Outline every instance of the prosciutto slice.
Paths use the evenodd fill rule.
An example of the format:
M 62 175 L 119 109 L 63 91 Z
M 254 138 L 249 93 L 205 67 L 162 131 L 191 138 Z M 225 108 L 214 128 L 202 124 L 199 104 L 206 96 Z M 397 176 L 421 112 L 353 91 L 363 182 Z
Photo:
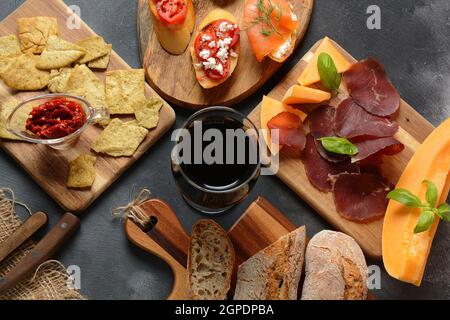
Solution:
M 400 98 L 399 94 L 387 77 L 384 67 L 375 59 L 369 58 L 353 65 L 348 71 L 344 73 L 343 79 L 346 84 L 351 96 L 355 101 L 359 105 L 371 114 L 383 117 L 391 116 L 398 111 L 400 103 Z
M 361 223 L 368 223 L 379 219 L 384 216 L 388 203 L 386 196 L 391 188 L 385 184 L 380 176 L 375 174 L 364 173 L 362 174 L 340 174 L 335 181 L 333 189 L 335 202 L 338 213 L 344 218 L 351 221 Z
M 376 155 L 394 155 L 404 150 L 404 145 L 393 137 L 384 137 L 386 138 L 369 139 L 358 141 L 351 141 L 359 150 L 358 154 L 352 157 L 352 163 L 364 160 L 371 156 Z
M 348 160 L 349 158 L 348 156 L 336 154 L 331 153 L 325 150 L 322 145 L 317 139 L 324 137 L 331 137 L 336 135 L 334 128 L 335 124 L 335 118 L 336 108 L 329 106 L 321 106 L 312 112 L 309 116 L 310 130 L 311 134 L 315 139 L 316 146 L 319 153 L 323 158 L 331 162 L 336 163 L 342 162 Z
M 385 118 L 372 115 L 359 106 L 352 98 L 348 98 L 339 105 L 336 112 L 335 121 L 335 131 L 338 136 L 348 138 L 348 139 L 358 137 L 389 137 L 394 135 L 398 131 L 399 127 L 397 123 Z
M 305 134 L 303 128 L 303 124 L 300 118 L 296 115 L 292 113 L 288 112 L 282 112 L 276 116 L 269 121 L 267 125 L 271 132 L 272 139 L 277 135 L 272 134 L 273 130 L 278 130 L 278 135 L 279 141 L 273 141 L 280 145 L 290 147 L 300 151 L 304 149 L 306 141 Z
M 344 172 L 353 173 L 359 173 L 359 168 L 357 164 L 352 164 L 349 160 L 339 163 L 332 163 L 324 159 L 317 150 L 314 137 L 309 133 L 306 137 L 306 144 L 302 159 L 305 166 L 306 173 L 311 184 L 319 190 L 325 192 L 332 191 L 332 185 L 331 181 L 332 177 Z

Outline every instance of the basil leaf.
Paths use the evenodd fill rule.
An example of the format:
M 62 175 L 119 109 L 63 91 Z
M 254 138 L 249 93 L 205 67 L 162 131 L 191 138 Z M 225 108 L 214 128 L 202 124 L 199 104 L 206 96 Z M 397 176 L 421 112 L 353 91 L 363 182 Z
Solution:
M 334 137 L 324 137 L 317 140 L 321 141 L 322 145 L 325 149 L 326 150 L 333 153 L 344 155 L 354 156 L 355 155 L 359 152 L 358 148 L 354 145 L 348 140 L 344 138 Z
M 335 64 L 332 58 L 329 54 L 325 53 L 321 53 L 318 58 L 317 66 L 321 81 L 322 85 L 329 90 L 332 91 L 338 90 L 340 86 L 341 82 L 341 76 L 338 72 Z
M 436 207 L 438 194 L 437 188 L 435 184 L 432 181 L 426 180 L 422 182 L 427 184 L 426 199 L 429 205 L 433 208 L 435 208 Z
M 423 207 L 423 206 L 420 199 L 409 191 L 405 189 L 395 189 L 388 193 L 387 198 L 391 200 L 393 200 L 410 207 Z
M 450 220 L 450 205 L 447 203 L 443 203 L 445 204 L 441 204 L 438 208 L 438 213 L 437 213 L 440 218 L 445 221 L 449 222 Z
M 426 210 L 421 213 L 417 224 L 415 227 L 414 232 L 415 234 L 423 232 L 429 229 L 433 223 L 435 219 L 435 214 L 431 211 Z

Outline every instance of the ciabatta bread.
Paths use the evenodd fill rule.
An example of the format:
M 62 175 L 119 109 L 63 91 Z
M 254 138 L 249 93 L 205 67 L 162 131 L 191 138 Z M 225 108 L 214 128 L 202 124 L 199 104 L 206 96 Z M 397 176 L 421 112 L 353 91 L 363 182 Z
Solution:
M 187 298 L 193 300 L 225 300 L 230 287 L 232 274 L 235 260 L 235 253 L 231 242 L 227 234 L 220 225 L 211 220 L 199 220 L 194 226 L 192 232 L 188 255 L 187 280 Z
M 306 232 L 304 226 L 283 237 L 268 247 L 258 253 L 240 265 L 238 269 L 237 282 L 234 300 L 297 300 L 298 288 L 304 261 L 304 254 L 306 243 Z
M 322 231 L 314 236 L 309 242 L 306 250 L 305 261 L 305 279 L 302 294 L 302 300 L 365 300 L 367 297 L 367 265 L 362 251 L 354 239 L 349 236 L 339 232 L 329 231 Z

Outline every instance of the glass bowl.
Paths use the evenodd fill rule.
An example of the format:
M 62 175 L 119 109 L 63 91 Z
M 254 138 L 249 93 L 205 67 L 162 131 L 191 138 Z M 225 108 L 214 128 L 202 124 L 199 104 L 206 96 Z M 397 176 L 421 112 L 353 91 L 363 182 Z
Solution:
M 105 108 L 94 108 L 84 99 L 79 97 L 66 94 L 47 94 L 28 99 L 19 104 L 12 112 L 7 121 L 7 130 L 21 139 L 28 142 L 46 145 L 57 150 L 67 150 L 75 144 L 80 136 L 91 124 L 101 122 L 104 120 L 109 118 L 109 111 Z M 32 109 L 37 106 L 56 99 L 61 99 L 63 98 L 70 101 L 74 101 L 82 107 L 86 117 L 86 120 L 83 126 L 76 131 L 64 137 L 52 139 L 47 139 L 39 137 L 33 133 L 26 129 L 26 122 Z

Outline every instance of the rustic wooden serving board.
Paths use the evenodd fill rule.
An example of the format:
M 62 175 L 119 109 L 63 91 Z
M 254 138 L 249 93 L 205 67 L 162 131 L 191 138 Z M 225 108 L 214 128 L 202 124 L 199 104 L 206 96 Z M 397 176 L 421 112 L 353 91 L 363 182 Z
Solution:
M 383 219 L 367 224 L 360 224 L 343 219 L 336 211 L 332 193 L 323 193 L 310 184 L 305 172 L 304 165 L 300 159 L 291 157 L 281 151 L 280 160 L 280 166 L 277 176 L 310 205 L 326 220 L 337 229 L 350 235 L 357 241 L 367 255 L 376 259 L 380 259 L 382 255 L 381 242 Z M 405 150 L 399 154 L 385 158 L 382 168 L 383 174 L 392 184 L 396 183 L 416 149 L 432 131 L 434 127 L 402 99 L 397 121 L 400 125 L 400 130 L 395 137 L 405 145 Z M 268 95 L 274 99 L 281 100 L 288 89 L 297 82 L 297 80 L 320 44 L 322 40 L 317 43 L 311 49 L 302 59 Z M 258 105 L 249 117 L 260 128 L 260 105 Z M 354 58 L 336 43 L 334 43 L 350 62 L 357 62 Z M 339 102 L 334 100 L 333 104 Z
M 146 70 L 147 78 L 151 86 L 164 98 L 168 101 L 183 107 L 198 108 L 214 105 L 226 106 L 235 105 L 259 89 L 282 65 L 267 58 L 260 64 L 255 58 L 249 45 L 246 33 L 241 31 L 241 46 L 238 66 L 231 77 L 223 84 L 215 88 L 207 90 L 201 88 L 196 79 L 189 50 L 178 56 L 167 53 L 161 46 L 153 30 L 152 18 L 148 8 L 148 0 L 138 0 L 138 29 L 140 44 L 141 61 Z M 197 26 L 210 11 L 217 8 L 222 8 L 232 12 L 239 21 L 239 25 L 242 26 L 245 0 L 215 1 L 193 0 L 196 13 L 196 22 Z M 300 25 L 296 35 L 296 45 L 298 45 L 307 30 L 312 12 L 314 0 L 290 0 L 299 19 Z M 196 26 L 191 40 L 192 44 L 198 31 Z
M 70 150 L 61 152 L 52 150 L 42 145 L 35 145 L 23 142 L 11 142 L 4 140 L 0 141 L 0 147 L 18 162 L 33 178 L 65 211 L 80 212 L 84 210 L 108 188 L 119 176 L 148 150 L 164 133 L 168 131 L 175 121 L 175 112 L 166 102 L 161 110 L 161 117 L 158 127 L 150 132 L 133 157 L 114 158 L 107 156 L 97 155 L 97 162 L 96 166 L 97 174 L 95 182 L 90 190 L 80 190 L 68 189 L 66 185 L 68 162 L 74 159 L 81 153 L 91 153 L 90 148 L 91 143 L 96 140 L 101 131 L 98 127 L 91 126 L 85 131 L 76 146 Z M 66 26 L 67 18 L 71 15 L 71 11 L 61 0 L 28 0 L 8 17 L 0 23 L 0 35 L 17 34 L 17 18 L 22 17 L 45 16 L 52 16 L 57 18 L 61 38 L 74 42 L 96 34 L 81 20 L 81 29 L 69 30 Z M 42 92 L 19 93 L 10 89 L 0 81 L 0 102 L 13 95 L 20 101 L 32 96 L 42 94 Z M 130 68 L 125 61 L 112 51 L 110 64 L 108 70 L 123 69 Z M 146 97 L 158 95 L 150 86 L 146 85 Z M 100 78 L 104 79 L 104 72 L 96 73 Z
M 188 234 L 184 229 L 170 206 L 160 200 L 149 200 L 139 206 L 140 211 L 151 217 L 156 217 L 158 222 L 154 228 L 148 233 L 143 232 L 136 224 L 129 219 L 125 220 L 125 232 L 129 240 L 140 248 L 161 258 L 171 267 L 174 275 L 174 285 L 168 300 L 181 300 L 186 299 L 186 275 L 187 255 L 190 238 Z M 254 201 L 244 214 L 228 232 L 236 253 L 236 261 L 235 270 L 237 266 L 284 235 L 292 231 L 296 228 L 286 217 L 265 199 L 261 197 Z M 234 291 L 234 282 L 230 292 Z

